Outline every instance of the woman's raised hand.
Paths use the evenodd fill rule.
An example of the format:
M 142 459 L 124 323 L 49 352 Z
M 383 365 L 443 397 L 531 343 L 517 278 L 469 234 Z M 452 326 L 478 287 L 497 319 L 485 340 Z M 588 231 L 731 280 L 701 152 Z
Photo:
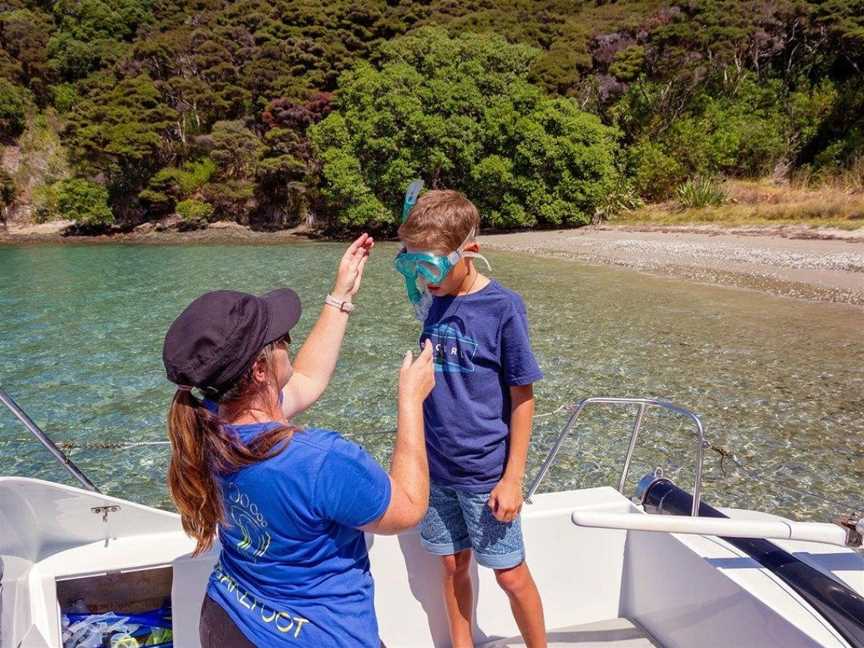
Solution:
M 374 245 L 374 239 L 369 235 L 364 233 L 348 247 L 341 260 L 338 269 L 334 287 L 331 293 L 335 298 L 349 301 L 358 292 L 366 262 Z
M 433 357 L 433 349 L 431 341 L 427 339 L 419 356 L 414 360 L 410 351 L 406 352 L 400 371 L 399 384 L 399 396 L 400 402 L 409 402 L 422 403 L 435 386 L 435 375 Z

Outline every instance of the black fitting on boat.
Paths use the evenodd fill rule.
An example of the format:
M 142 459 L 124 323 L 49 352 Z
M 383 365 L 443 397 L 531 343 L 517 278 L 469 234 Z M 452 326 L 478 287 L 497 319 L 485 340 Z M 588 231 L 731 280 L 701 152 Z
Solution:
M 820 571 L 765 539 L 735 538 L 722 539 L 744 552 L 764 567 L 776 575 L 794 590 L 843 636 L 848 643 L 855 648 L 864 648 L 864 598 L 845 584 Z M 690 516 L 692 504 L 692 496 L 667 479 L 656 477 L 642 488 L 641 499 L 646 513 Z M 729 517 L 702 501 L 699 508 L 699 515 L 705 517 L 725 518 Z
M 649 473 L 643 476 L 637 484 L 633 501 L 638 500 L 644 504 L 645 498 L 653 485 L 658 482 L 667 482 L 670 484 L 674 483 L 664 477 L 658 468 L 654 473 Z

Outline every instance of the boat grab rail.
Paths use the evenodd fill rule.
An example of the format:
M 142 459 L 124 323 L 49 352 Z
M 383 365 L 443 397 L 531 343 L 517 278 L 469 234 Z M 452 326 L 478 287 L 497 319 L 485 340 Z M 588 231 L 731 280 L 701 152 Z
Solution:
M 90 479 L 72 462 L 36 424 L 5 390 L 0 387 L 0 400 L 27 429 L 77 481 L 86 489 L 97 493 L 101 493 Z
M 634 422 L 617 490 L 623 493 L 624 486 L 629 470 L 632 457 L 641 428 L 645 412 L 649 408 L 658 408 L 670 411 L 690 419 L 696 429 L 697 442 L 696 447 L 696 467 L 692 498 L 693 502 L 690 516 L 697 516 L 701 499 L 703 465 L 706 446 L 703 425 L 698 415 L 683 407 L 662 400 L 646 398 L 606 397 L 589 397 L 579 401 L 570 408 L 571 414 L 555 441 L 543 464 L 528 489 L 526 500 L 529 504 L 533 503 L 532 498 L 557 457 L 563 442 L 586 406 L 598 404 L 631 406 L 639 405 Z

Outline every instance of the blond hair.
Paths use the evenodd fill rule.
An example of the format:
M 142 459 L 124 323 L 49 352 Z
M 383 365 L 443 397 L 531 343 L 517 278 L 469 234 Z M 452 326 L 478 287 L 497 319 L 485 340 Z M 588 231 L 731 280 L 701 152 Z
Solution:
M 473 231 L 474 235 L 478 234 L 480 219 L 476 206 L 462 194 L 453 190 L 433 190 L 422 195 L 411 210 L 408 219 L 399 227 L 398 236 L 406 246 L 418 249 L 450 252 L 456 250 Z

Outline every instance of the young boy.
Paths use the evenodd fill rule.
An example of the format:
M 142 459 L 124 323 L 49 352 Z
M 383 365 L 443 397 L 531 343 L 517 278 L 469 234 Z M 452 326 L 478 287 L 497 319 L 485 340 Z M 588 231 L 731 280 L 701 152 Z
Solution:
M 479 211 L 461 194 L 454 191 L 431 191 L 420 197 L 398 234 L 406 249 L 396 266 L 404 273 L 417 265 L 416 274 L 433 298 L 426 314 L 420 342 L 431 339 L 435 351 L 436 385 L 424 405 L 427 447 L 431 481 L 430 507 L 421 525 L 421 542 L 428 551 L 441 557 L 443 565 L 443 588 L 453 648 L 473 647 L 471 628 L 473 597 L 469 568 L 472 550 L 478 563 L 495 571 L 497 581 L 508 596 L 515 619 L 527 646 L 535 648 L 547 646 L 541 599 L 525 560 L 519 514 L 523 503 L 522 488 L 534 408 L 533 383 L 543 377 L 531 350 L 524 304 L 520 296 L 479 273 L 470 257 L 478 256 L 479 244 L 473 239 L 479 227 Z

